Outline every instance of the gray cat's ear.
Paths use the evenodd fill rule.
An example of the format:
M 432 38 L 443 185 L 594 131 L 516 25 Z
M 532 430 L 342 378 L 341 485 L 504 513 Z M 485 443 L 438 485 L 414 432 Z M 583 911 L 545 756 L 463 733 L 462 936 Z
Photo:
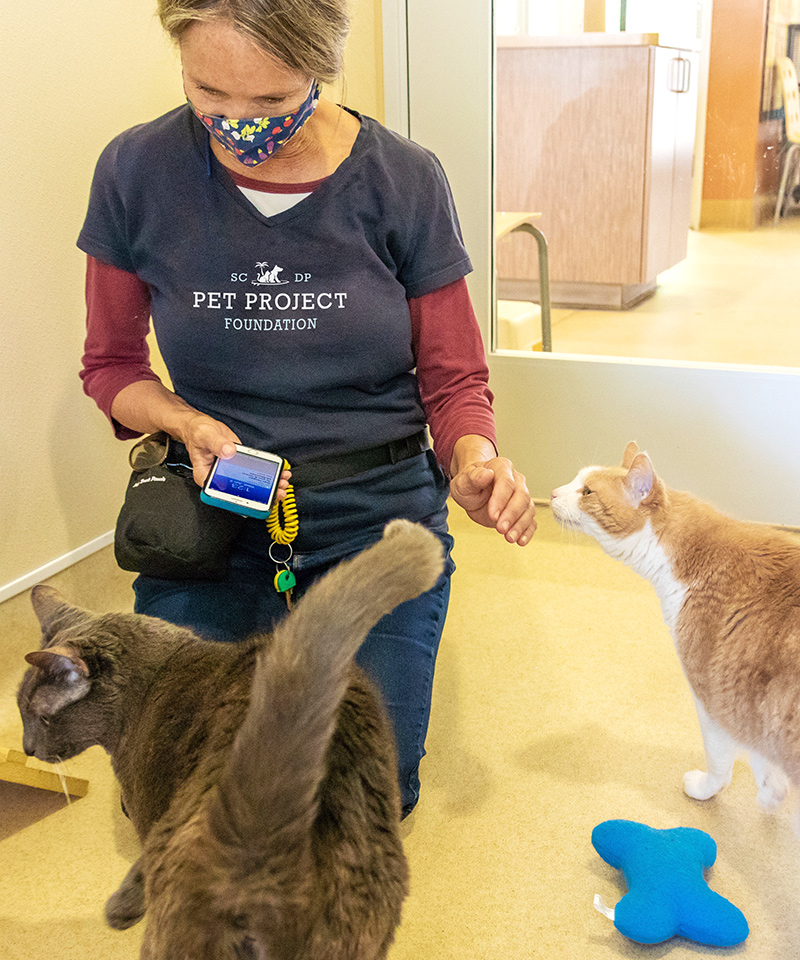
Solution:
M 58 631 L 84 621 L 90 615 L 84 611 L 67 603 L 56 589 L 41 584 L 34 587 L 31 592 L 31 601 L 42 630 L 42 647 L 45 647 Z
M 639 453 L 633 458 L 624 481 L 626 493 L 629 501 L 636 508 L 649 497 L 653 490 L 655 482 L 655 475 L 652 464 L 647 454 Z
M 26 661 L 51 676 L 73 673 L 77 676 L 85 678 L 89 676 L 89 669 L 86 663 L 79 655 L 77 650 L 73 646 L 66 645 L 52 647 L 30 653 L 25 656 Z
M 625 448 L 623 456 L 622 465 L 624 469 L 630 469 L 634 459 L 639 452 L 639 449 L 635 441 L 630 441 Z
M 88 693 L 91 687 L 88 666 L 75 649 L 69 646 L 57 646 L 27 654 L 25 660 L 44 674 L 44 684 L 38 688 L 31 702 L 32 706 L 40 715 L 51 716 L 67 705 L 80 699 Z

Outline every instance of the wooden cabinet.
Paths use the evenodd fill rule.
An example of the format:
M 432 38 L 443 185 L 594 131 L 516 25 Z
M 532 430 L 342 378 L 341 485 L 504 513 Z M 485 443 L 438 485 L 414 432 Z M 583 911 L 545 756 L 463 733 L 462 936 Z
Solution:
M 541 211 L 539 224 L 549 243 L 551 300 L 555 305 L 616 308 L 627 307 L 653 292 L 658 274 L 685 257 L 690 219 L 692 163 L 696 106 L 696 54 L 658 46 L 656 36 L 586 34 L 576 38 L 500 38 L 497 53 L 496 117 L 496 209 Z M 497 250 L 498 296 L 508 299 L 538 299 L 537 253 L 529 238 L 512 236 L 502 241 Z

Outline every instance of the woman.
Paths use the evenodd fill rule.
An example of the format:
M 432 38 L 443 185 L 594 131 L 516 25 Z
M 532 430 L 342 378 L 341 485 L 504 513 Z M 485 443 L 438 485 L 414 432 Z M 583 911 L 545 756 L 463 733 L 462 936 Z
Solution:
M 236 442 L 278 453 L 292 464 L 300 533 L 278 562 L 292 569 L 299 592 L 330 566 L 377 540 L 386 521 L 399 515 L 426 524 L 451 548 L 446 519 L 447 489 L 472 518 L 524 546 L 537 528 L 525 479 L 497 454 L 486 363 L 464 278 L 471 269 L 444 174 L 433 155 L 368 119 L 319 97 L 320 84 L 339 76 L 348 26 L 346 0 L 159 0 L 160 21 L 179 46 L 187 104 L 112 140 L 98 162 L 88 212 L 78 243 L 88 256 L 87 290 L 88 324 L 82 381 L 123 440 L 161 429 L 185 444 L 199 484 L 216 457 L 231 457 Z M 372 631 L 358 657 L 383 693 L 397 734 L 404 814 L 419 798 L 418 766 L 424 751 L 435 659 L 448 602 L 450 563 L 435 590 L 400 608 Z M 137 611 L 191 626 L 206 637 L 230 641 L 269 627 L 287 608 L 272 586 L 276 569 L 265 524 L 249 519 L 232 553 L 230 576 L 224 582 L 170 581 L 140 575 L 135 584 Z M 174 387 L 166 388 L 149 367 L 146 338 L 150 316 Z M 427 423 L 436 452 L 427 449 Z

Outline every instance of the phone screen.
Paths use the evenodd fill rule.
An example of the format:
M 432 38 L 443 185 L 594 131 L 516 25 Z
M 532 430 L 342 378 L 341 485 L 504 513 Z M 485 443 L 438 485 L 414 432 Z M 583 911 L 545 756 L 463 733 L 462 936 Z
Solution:
M 217 461 L 214 471 L 206 486 L 206 491 L 214 491 L 250 500 L 267 506 L 270 502 L 274 488 L 279 478 L 283 461 L 273 461 L 238 452 L 231 459 Z

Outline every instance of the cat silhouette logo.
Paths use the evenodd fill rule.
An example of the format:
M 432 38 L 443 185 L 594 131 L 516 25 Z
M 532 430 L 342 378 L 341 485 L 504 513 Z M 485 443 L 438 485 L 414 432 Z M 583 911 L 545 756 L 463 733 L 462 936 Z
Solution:
M 257 285 L 281 285 L 288 284 L 289 280 L 283 280 L 279 279 L 279 274 L 283 273 L 283 268 L 275 263 L 270 269 L 268 262 L 260 262 L 255 265 L 257 272 L 257 278 L 251 282 Z

